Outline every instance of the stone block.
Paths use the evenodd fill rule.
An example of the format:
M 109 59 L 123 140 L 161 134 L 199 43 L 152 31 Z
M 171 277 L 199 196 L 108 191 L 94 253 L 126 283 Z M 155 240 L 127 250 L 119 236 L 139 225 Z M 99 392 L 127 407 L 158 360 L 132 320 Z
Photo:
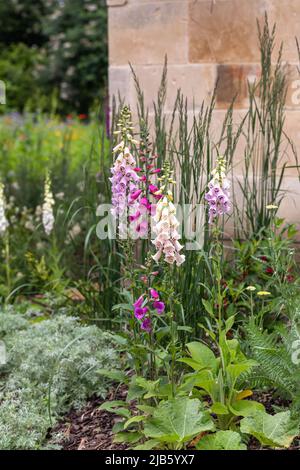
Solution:
M 248 82 L 252 83 L 259 80 L 260 72 L 260 66 L 257 64 L 243 64 L 239 65 L 235 64 L 219 64 L 217 67 L 217 78 L 216 101 L 216 106 L 219 108 L 227 108 L 235 97 L 235 108 L 246 108 L 248 105 Z
M 214 65 L 202 65 L 190 64 L 188 65 L 169 65 L 167 75 L 167 93 L 165 109 L 169 111 L 173 110 L 176 97 L 179 88 L 187 99 L 188 109 L 200 108 L 202 101 L 208 102 L 212 95 L 216 80 L 216 69 Z M 162 74 L 162 66 L 156 66 L 138 66 L 134 67 L 136 73 L 139 79 L 141 86 L 145 93 L 145 102 L 151 111 L 153 108 L 153 101 L 156 100 Z
M 189 60 L 194 63 L 209 62 L 224 63 L 255 62 L 259 61 L 259 55 L 256 20 L 263 20 L 264 14 L 268 9 L 269 4 L 269 0 L 218 0 L 214 2 L 210 0 L 197 1 L 189 3 Z
M 299 61 L 299 58 L 295 38 L 296 36 L 300 41 L 300 4 L 299 0 L 269 0 L 269 6 L 268 13 L 270 24 L 276 23 L 276 47 L 274 53 L 278 52 L 281 42 L 283 42 L 283 59 L 289 61 Z
M 187 10 L 188 4 L 185 2 L 170 2 L 148 3 L 127 5 L 124 7 L 109 9 L 109 59 L 111 65 L 121 65 L 130 63 L 135 64 L 162 64 L 166 53 L 167 54 L 169 63 L 187 63 L 187 27 L 188 15 Z

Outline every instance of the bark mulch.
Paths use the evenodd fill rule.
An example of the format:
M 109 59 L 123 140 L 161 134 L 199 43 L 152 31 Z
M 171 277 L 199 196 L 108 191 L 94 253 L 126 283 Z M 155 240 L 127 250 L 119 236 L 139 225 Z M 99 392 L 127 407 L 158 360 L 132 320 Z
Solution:
M 81 410 L 72 410 L 51 430 L 50 437 L 52 441 L 61 446 L 62 450 L 125 450 L 127 445 L 121 444 L 113 443 L 113 436 L 112 429 L 115 423 L 119 420 L 117 416 L 111 413 L 98 409 L 104 401 L 112 400 L 124 400 L 128 391 L 123 386 L 116 390 L 111 390 L 106 400 L 102 400 L 96 397 L 92 397 L 87 403 L 85 407 Z M 57 440 L 57 434 L 60 434 Z
M 127 444 L 113 443 L 113 436 L 112 429 L 115 423 L 121 419 L 115 415 L 99 408 L 104 401 L 112 400 L 125 400 L 127 392 L 127 388 L 123 386 L 110 391 L 110 392 L 105 400 L 95 397 L 91 398 L 82 410 L 72 410 L 50 431 L 50 441 L 61 446 L 62 450 L 127 450 Z M 255 392 L 252 398 L 258 401 L 264 405 L 268 413 L 274 414 L 274 410 L 273 406 L 288 409 L 290 402 L 277 397 L 272 391 L 267 392 Z M 262 445 L 254 438 L 250 438 L 248 444 L 248 450 L 260 450 Z M 300 450 L 300 440 L 296 438 L 289 450 Z

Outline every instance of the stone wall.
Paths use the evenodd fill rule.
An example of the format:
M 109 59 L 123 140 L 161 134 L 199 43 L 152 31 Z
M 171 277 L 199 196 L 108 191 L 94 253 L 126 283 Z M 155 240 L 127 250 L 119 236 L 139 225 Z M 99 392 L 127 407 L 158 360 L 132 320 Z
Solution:
M 267 12 L 270 24 L 277 23 L 277 36 L 275 56 L 283 40 L 283 58 L 288 62 L 289 78 L 289 87 L 286 110 L 286 131 L 294 142 L 300 157 L 300 76 L 297 69 L 298 59 L 295 37 L 300 35 L 300 0 L 107 0 L 109 8 L 109 80 L 111 96 L 119 91 L 134 109 L 135 95 L 134 86 L 128 62 L 132 64 L 144 89 L 146 102 L 151 109 L 153 97 L 156 95 L 161 76 L 164 54 L 168 55 L 168 93 L 166 105 L 166 114 L 172 110 L 178 87 L 188 96 L 188 106 L 192 110 L 193 104 L 197 110 L 203 101 L 209 99 L 217 81 L 216 109 L 214 119 L 217 127 L 233 97 L 237 94 L 235 117 L 238 121 L 247 107 L 247 81 L 259 76 L 259 55 L 256 20 L 263 22 L 265 12 Z M 282 207 L 282 214 L 290 220 L 300 223 L 300 183 L 295 169 L 289 169 L 284 184 L 290 195 L 285 201 Z

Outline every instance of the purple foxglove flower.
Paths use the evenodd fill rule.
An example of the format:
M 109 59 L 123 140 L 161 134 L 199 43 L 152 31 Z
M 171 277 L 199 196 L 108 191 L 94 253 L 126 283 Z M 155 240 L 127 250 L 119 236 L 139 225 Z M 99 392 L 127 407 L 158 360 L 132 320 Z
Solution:
M 132 222 L 136 220 L 140 217 L 141 213 L 142 212 L 138 211 L 134 214 L 133 215 L 129 215 L 129 221 Z
M 151 325 L 151 319 L 148 317 L 144 319 L 141 325 L 141 329 L 142 329 L 147 332 L 150 333 L 152 328 Z
M 164 302 L 160 301 L 154 301 L 153 304 L 153 306 L 156 310 L 158 314 L 162 314 L 163 313 L 165 309 L 165 305 Z
M 155 289 L 151 288 L 150 291 L 151 297 L 156 300 L 160 299 L 159 298 L 159 295 L 157 291 Z
M 145 316 L 148 311 L 148 307 L 136 307 L 134 310 L 134 314 L 137 319 L 141 319 Z
M 132 201 L 134 201 L 139 197 L 142 192 L 142 191 L 143 190 L 139 189 L 135 191 L 129 195 L 129 199 Z
M 139 297 L 133 304 L 134 307 L 141 307 L 144 301 L 143 295 Z

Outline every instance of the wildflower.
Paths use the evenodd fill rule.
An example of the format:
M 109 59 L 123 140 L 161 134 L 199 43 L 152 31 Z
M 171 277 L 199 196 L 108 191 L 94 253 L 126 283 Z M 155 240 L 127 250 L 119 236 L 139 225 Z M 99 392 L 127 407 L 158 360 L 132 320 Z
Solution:
M 228 213 L 231 209 L 230 205 L 229 194 L 230 184 L 226 176 L 226 161 L 224 157 L 218 156 L 217 161 L 216 168 L 212 172 L 213 177 L 208 185 L 209 191 L 205 194 L 205 198 L 209 205 L 209 223 L 212 223 L 213 219 L 220 215 Z
M 272 275 L 274 272 L 273 268 L 269 266 L 265 269 L 265 273 L 268 274 Z
M 256 287 L 251 285 L 249 286 L 247 286 L 246 289 L 248 291 L 255 291 L 256 289 Z
M 156 234 L 156 238 L 153 242 L 157 250 L 156 254 L 152 257 L 157 263 L 163 254 L 165 261 L 169 264 L 174 264 L 175 261 L 178 267 L 185 261 L 185 256 L 179 253 L 183 247 L 178 241 L 180 237 L 177 230 L 179 223 L 175 215 L 176 211 L 174 204 L 170 201 L 168 197 L 164 196 L 158 203 L 156 209 L 156 215 L 153 217 L 156 224 L 153 229 Z
M 257 292 L 257 295 L 262 297 L 265 296 L 271 295 L 271 293 L 267 291 L 261 291 Z
M 43 211 L 42 216 L 42 220 L 45 231 L 47 235 L 50 235 L 53 229 L 54 223 L 54 216 L 53 212 L 54 200 L 53 195 L 51 189 L 51 183 L 49 174 L 47 173 L 44 190 L 44 201 L 42 209 Z
M 133 306 L 137 308 L 142 306 L 142 305 L 144 301 L 144 300 L 143 296 L 140 296 L 137 300 L 133 305 Z
M 295 278 L 292 274 L 288 274 L 286 277 L 287 282 L 291 283 L 294 282 Z
M 159 295 L 157 291 L 155 289 L 151 288 L 150 290 L 151 298 L 155 299 L 159 299 Z
M 134 314 L 137 319 L 141 319 L 144 318 L 144 317 L 148 311 L 148 307 L 136 307 L 134 310 Z
M 4 193 L 4 187 L 3 183 L 0 182 L 0 235 L 4 235 L 5 232 L 9 225 L 8 221 L 5 214 L 5 205 L 6 205 Z
M 158 314 L 162 314 L 163 313 L 165 309 L 165 305 L 164 302 L 160 301 L 157 301 L 157 300 L 153 302 L 153 308 L 155 308 Z
M 278 206 L 276 205 L 270 204 L 266 206 L 266 209 L 269 210 L 274 210 L 278 209 Z
M 151 319 L 148 317 L 146 317 L 143 321 L 141 325 L 141 329 L 145 330 L 146 332 L 150 333 L 152 328 Z

